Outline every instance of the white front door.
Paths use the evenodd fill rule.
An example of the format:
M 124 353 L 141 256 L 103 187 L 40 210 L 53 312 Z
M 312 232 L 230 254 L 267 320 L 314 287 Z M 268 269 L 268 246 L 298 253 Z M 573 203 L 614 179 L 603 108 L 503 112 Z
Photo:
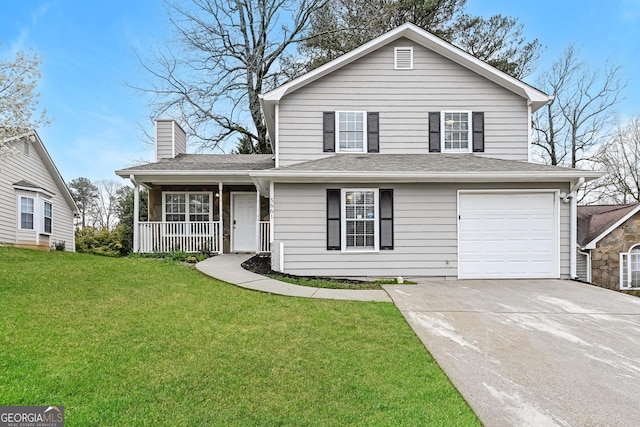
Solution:
M 256 193 L 232 193 L 232 252 L 256 252 Z
M 558 223 L 555 193 L 551 192 L 506 193 L 502 192 L 459 192 L 459 235 L 458 239 L 459 251 L 459 278 L 558 278 Z

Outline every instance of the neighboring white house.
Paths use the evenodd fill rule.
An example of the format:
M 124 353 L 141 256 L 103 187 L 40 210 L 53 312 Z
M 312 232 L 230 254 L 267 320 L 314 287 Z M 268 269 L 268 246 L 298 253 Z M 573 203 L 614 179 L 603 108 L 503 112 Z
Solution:
M 64 242 L 65 251 L 75 251 L 75 246 L 73 217 L 79 211 L 66 185 L 37 133 L 32 131 L 23 135 L 6 140 L 12 149 L 10 154 L 0 156 L 0 244 L 7 244 L 29 248 L 48 249 Z
M 584 181 L 598 177 L 599 173 L 530 163 L 531 114 L 553 98 L 494 68 L 412 24 L 405 24 L 345 55 L 262 96 L 261 100 L 274 156 L 186 154 L 183 129 L 172 120 L 157 120 L 157 162 L 119 170 L 115 173 L 150 190 L 149 222 L 136 224 L 134 246 L 137 251 L 198 250 L 205 248 L 219 252 L 272 252 L 272 269 L 299 275 L 378 276 L 423 276 L 457 278 L 567 278 L 576 276 L 576 191 Z

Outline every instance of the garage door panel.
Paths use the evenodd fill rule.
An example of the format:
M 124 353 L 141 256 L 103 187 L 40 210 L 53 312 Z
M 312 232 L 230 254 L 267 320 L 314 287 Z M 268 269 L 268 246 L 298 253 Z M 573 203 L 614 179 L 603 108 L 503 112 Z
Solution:
M 461 192 L 459 196 L 459 277 L 464 278 L 548 278 L 557 277 L 557 230 L 558 218 L 554 192 L 513 193 L 469 193 Z

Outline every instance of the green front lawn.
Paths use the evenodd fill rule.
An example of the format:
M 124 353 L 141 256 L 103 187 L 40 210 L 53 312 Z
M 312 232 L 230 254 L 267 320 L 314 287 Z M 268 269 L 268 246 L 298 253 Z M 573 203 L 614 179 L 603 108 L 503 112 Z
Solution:
M 206 277 L 189 267 L 154 259 L 121 259 L 57 252 L 46 253 L 0 247 L 0 405 L 64 405 L 67 426 L 104 425 L 222 425 L 226 426 L 273 425 L 479 425 L 478 420 L 392 304 L 316 300 L 275 296 L 241 289 Z

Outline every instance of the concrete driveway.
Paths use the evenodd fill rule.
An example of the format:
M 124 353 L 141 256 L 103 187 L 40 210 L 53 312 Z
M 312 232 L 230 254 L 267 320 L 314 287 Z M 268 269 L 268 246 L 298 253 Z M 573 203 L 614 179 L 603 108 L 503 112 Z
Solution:
M 390 285 L 385 288 L 418 336 L 486 426 L 636 426 L 640 424 L 640 298 L 630 296 L 571 281 L 549 280 L 470 280 L 466 281 L 424 281 L 418 285 Z

